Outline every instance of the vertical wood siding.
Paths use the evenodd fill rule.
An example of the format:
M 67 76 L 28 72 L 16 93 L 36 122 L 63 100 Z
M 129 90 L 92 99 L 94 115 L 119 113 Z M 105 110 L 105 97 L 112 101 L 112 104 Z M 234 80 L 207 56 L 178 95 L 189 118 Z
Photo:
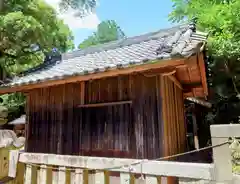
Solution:
M 66 153 L 78 154 L 79 150 L 74 145 L 79 145 L 80 125 L 80 119 L 79 115 L 76 111 L 75 106 L 80 103 L 80 86 L 77 82 L 73 84 L 70 84 L 57 86 L 53 87 L 34 90 L 29 92 L 27 100 L 28 106 L 27 113 L 28 117 L 27 138 L 27 151 L 45 153 L 57 153 L 68 154 Z
M 164 136 L 163 140 L 164 150 L 164 156 L 168 156 L 184 152 L 185 150 L 186 140 L 184 112 L 184 108 L 183 95 L 182 90 L 177 86 L 166 76 L 162 76 L 160 80 L 161 82 L 162 101 L 163 123 L 163 132 Z M 177 178 L 169 177 L 168 176 L 167 182 L 168 180 L 168 184 L 173 184 L 177 182 Z
M 79 83 L 67 84 L 41 89 L 32 90 L 28 94 L 28 108 L 27 112 L 28 118 L 27 151 L 31 152 L 50 153 L 95 156 L 127 157 L 132 158 L 155 158 L 163 155 L 163 128 L 161 103 L 162 103 L 160 78 L 157 76 L 151 77 L 147 77 L 139 75 L 122 76 L 96 80 L 85 82 L 85 86 Z M 86 104 L 119 101 L 132 100 L 132 104 L 128 104 L 94 108 L 76 107 L 84 102 Z M 84 90 L 84 100 L 80 89 Z M 176 134 L 172 141 L 176 140 Z M 182 98 L 180 95 L 175 98 Z M 173 124 L 174 119 L 170 119 Z M 173 133 L 168 132 L 169 135 Z

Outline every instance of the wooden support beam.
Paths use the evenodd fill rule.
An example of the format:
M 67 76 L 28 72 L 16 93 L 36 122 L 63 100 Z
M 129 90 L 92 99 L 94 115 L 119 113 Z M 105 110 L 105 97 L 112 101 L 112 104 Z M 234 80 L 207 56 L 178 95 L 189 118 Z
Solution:
M 103 78 L 116 76 L 121 75 L 127 75 L 136 72 L 142 72 L 154 69 L 169 67 L 174 67 L 185 64 L 185 58 L 182 59 L 175 60 L 171 60 L 157 61 L 139 65 L 135 65 L 131 67 L 126 68 L 114 69 L 110 69 L 104 72 L 99 72 L 91 74 L 85 75 L 73 76 L 67 77 L 63 79 L 50 80 L 39 82 L 40 83 L 30 84 L 19 85 L 8 87 L 4 87 L 0 88 L 0 94 L 11 93 L 15 92 L 22 91 L 24 92 L 32 89 L 41 88 L 45 88 L 51 86 L 69 83 L 72 83 L 80 81 L 85 81 L 98 79 Z
M 102 103 L 90 104 L 84 104 L 78 105 L 78 107 L 83 108 L 95 107 L 110 106 L 117 105 L 128 104 L 132 104 L 132 101 L 128 100 L 130 101 L 125 101 L 111 102 Z
M 176 71 L 176 67 L 171 66 L 167 66 L 167 67 L 160 68 L 158 69 L 154 69 L 147 71 L 143 72 L 142 75 L 144 75 L 146 77 L 152 77 L 160 75 L 158 74 L 165 75 L 169 75 L 171 73 L 175 73 Z
M 169 75 L 168 78 L 173 81 L 173 83 L 181 89 L 183 89 L 182 85 L 181 84 L 177 79 L 175 76 L 171 75 Z
M 212 106 L 212 104 L 206 101 L 193 97 L 186 97 L 186 100 L 188 100 L 203 106 L 208 107 L 206 108 L 211 108 Z
M 166 73 L 161 74 L 161 76 L 168 76 L 172 75 L 176 73 L 176 70 L 173 70 L 173 71 Z
M 197 55 L 197 59 L 198 63 L 201 76 L 201 80 L 205 96 L 209 95 L 208 94 L 208 89 L 207 82 L 206 71 L 204 62 L 204 58 L 202 53 L 201 53 Z
M 182 88 L 183 86 L 184 91 L 190 91 L 193 89 L 191 88 L 201 87 L 201 83 L 199 82 L 195 82 L 197 83 L 182 83 Z
M 189 79 L 189 83 L 192 83 L 192 80 L 190 68 L 188 66 L 187 71 Z M 196 96 L 195 92 L 192 88 L 191 91 L 193 94 L 193 96 Z

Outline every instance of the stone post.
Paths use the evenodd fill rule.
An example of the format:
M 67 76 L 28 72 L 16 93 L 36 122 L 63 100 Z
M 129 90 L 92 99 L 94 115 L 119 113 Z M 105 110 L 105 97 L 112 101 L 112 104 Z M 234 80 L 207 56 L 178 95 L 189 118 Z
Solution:
M 213 153 L 214 171 L 213 175 L 215 180 L 217 184 L 232 184 L 233 179 L 232 168 L 232 160 L 231 151 L 229 147 L 229 144 L 224 144 L 224 145 L 217 147 L 213 148 Z M 226 125 L 213 125 L 210 127 L 211 131 L 212 143 L 213 147 L 215 145 L 222 144 L 228 141 L 230 136 L 231 137 L 240 137 L 240 125 L 235 125 L 230 124 Z

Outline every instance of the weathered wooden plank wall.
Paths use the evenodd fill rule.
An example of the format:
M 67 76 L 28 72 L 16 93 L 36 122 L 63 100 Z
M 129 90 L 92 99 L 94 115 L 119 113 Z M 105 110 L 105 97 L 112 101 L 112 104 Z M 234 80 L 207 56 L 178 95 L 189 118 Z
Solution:
M 185 151 L 186 141 L 186 133 L 184 112 L 184 108 L 183 95 L 182 90 L 171 81 L 167 76 L 162 76 L 164 77 L 161 77 L 162 94 L 163 106 L 162 105 L 163 111 L 163 117 L 164 123 L 163 127 L 164 131 L 164 141 L 165 149 L 164 155 L 166 156 L 176 154 Z
M 162 106 L 163 118 L 163 131 L 164 137 L 163 141 L 164 149 L 164 156 L 169 156 L 184 152 L 186 147 L 186 130 L 185 125 L 184 110 L 183 93 L 181 89 L 176 85 L 175 85 L 173 81 L 168 78 L 168 76 L 162 76 L 160 81 L 161 81 Z M 167 178 L 168 184 L 172 184 L 177 182 L 177 178 L 169 177 Z M 169 159 L 172 160 L 174 159 Z
M 163 140 L 162 128 L 162 124 L 160 81 L 159 76 L 147 77 L 140 74 L 115 77 L 85 82 L 85 86 L 78 83 L 68 84 L 42 89 L 31 90 L 28 94 L 28 116 L 27 151 L 32 152 L 83 155 L 108 156 L 140 158 L 155 158 L 163 155 L 163 148 L 161 140 Z M 117 105 L 115 106 L 93 108 L 77 107 L 78 104 L 86 103 L 85 104 L 117 101 L 132 100 L 132 104 Z M 81 85 L 84 89 L 85 95 L 81 94 Z M 84 97 L 84 103 L 82 98 Z
M 79 120 L 79 116 L 76 112 L 75 106 L 80 103 L 80 83 L 73 83 L 75 84 L 70 84 L 35 90 L 29 92 L 27 100 L 27 116 L 28 114 L 27 123 L 27 151 L 35 152 L 52 153 L 61 153 L 70 152 L 73 154 L 78 154 L 78 149 L 72 145 L 79 145 L 79 141 L 78 138 L 80 133 Z

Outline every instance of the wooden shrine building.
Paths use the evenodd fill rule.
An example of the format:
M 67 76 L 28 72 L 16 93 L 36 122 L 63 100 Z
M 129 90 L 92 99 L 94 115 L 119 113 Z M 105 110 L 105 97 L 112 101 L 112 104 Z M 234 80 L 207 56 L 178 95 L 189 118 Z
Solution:
M 186 145 L 186 134 L 184 112 L 184 98 L 190 97 L 206 99 L 208 93 L 205 70 L 204 57 L 204 48 L 207 35 L 196 30 L 193 24 L 178 26 L 143 35 L 112 42 L 64 54 L 58 59 L 51 58 L 40 66 L 29 71 L 20 76 L 13 78 L 11 82 L 1 85 L 0 94 L 16 92 L 22 92 L 27 96 L 26 123 L 26 151 L 31 152 L 64 154 L 94 156 L 140 158 L 152 159 L 185 151 Z

